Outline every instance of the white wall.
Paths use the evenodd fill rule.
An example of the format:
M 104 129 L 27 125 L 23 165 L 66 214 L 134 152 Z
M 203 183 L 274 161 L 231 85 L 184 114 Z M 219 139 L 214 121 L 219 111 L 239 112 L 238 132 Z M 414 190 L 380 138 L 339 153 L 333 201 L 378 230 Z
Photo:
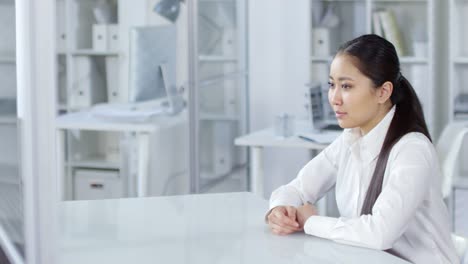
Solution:
M 309 82 L 310 67 L 309 62 L 309 47 L 310 29 L 309 0 L 284 1 L 280 0 L 254 0 L 249 2 L 249 72 L 250 76 L 249 83 L 250 130 L 254 131 L 273 125 L 274 116 L 283 112 L 291 113 L 298 118 L 305 118 L 306 112 L 304 108 L 305 100 L 305 84 Z M 308 152 L 304 150 L 279 148 L 265 148 L 265 192 L 267 198 L 272 190 L 294 178 L 299 170 L 308 160 Z

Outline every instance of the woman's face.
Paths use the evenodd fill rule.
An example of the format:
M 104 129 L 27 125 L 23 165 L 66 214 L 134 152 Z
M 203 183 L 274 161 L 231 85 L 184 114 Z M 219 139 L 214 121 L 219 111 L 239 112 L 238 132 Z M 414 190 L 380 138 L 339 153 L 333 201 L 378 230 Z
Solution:
M 382 103 L 379 99 L 379 89 L 375 89 L 371 80 L 360 72 L 358 68 L 352 63 L 352 58 L 348 55 L 342 54 L 336 56 L 331 65 L 330 70 L 328 99 L 330 104 L 334 111 L 339 124 L 343 128 L 351 128 L 360 127 L 363 134 L 368 133 L 372 128 L 376 126 L 385 115 L 388 110 L 383 112 Z

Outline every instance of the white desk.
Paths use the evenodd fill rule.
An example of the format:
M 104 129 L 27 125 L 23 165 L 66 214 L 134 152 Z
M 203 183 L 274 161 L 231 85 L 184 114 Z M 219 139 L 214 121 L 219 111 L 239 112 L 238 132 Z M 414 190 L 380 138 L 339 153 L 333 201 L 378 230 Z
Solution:
M 181 123 L 185 119 L 185 114 L 181 113 L 176 116 L 169 116 L 161 115 L 147 123 L 135 122 L 108 121 L 100 118 L 95 118 L 89 111 L 79 111 L 81 112 L 72 113 L 59 116 L 56 120 L 56 127 L 58 130 L 57 140 L 58 166 L 59 179 L 64 180 L 59 185 L 62 189 L 61 194 L 64 201 L 67 197 L 67 193 L 71 193 L 64 178 L 65 173 L 64 169 L 65 159 L 65 136 L 66 130 L 84 130 L 103 131 L 134 132 L 137 134 L 138 146 L 137 187 L 136 193 L 138 197 L 147 196 L 148 190 L 147 191 L 149 160 L 149 138 L 150 134 L 164 128 L 167 128 Z
M 59 209 L 59 223 L 57 259 L 59 264 L 106 263 L 121 264 L 136 263 L 140 264 L 153 263 L 188 264 L 245 263 L 266 263 L 270 264 L 299 263 L 381 263 L 408 263 L 386 252 L 344 245 L 307 235 L 302 232 L 287 236 L 277 236 L 272 234 L 264 222 L 264 215 L 268 207 L 267 201 L 251 193 L 232 193 L 230 194 L 213 194 L 125 199 L 84 201 L 71 201 L 61 202 Z
M 319 151 L 325 148 L 329 144 L 320 144 L 304 140 L 296 136 L 292 136 L 287 138 L 279 138 L 275 136 L 272 128 L 269 128 L 258 131 L 239 137 L 235 139 L 235 145 L 250 147 L 250 160 L 251 164 L 250 171 L 250 183 L 251 189 L 255 194 L 263 195 L 264 191 L 264 182 L 263 159 L 263 147 L 277 147 L 300 148 L 304 148 L 312 151 L 311 156 L 313 156 Z

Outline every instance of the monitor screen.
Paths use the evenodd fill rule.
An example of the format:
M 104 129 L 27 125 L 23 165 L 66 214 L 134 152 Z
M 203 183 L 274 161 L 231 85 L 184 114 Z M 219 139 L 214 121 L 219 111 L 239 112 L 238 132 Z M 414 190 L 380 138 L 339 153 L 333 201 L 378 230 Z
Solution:
M 130 57 L 129 78 L 130 102 L 140 102 L 161 99 L 165 99 L 172 94 L 172 90 L 176 88 L 176 29 L 174 25 L 165 25 L 161 26 L 133 27 L 130 33 Z
M 333 110 L 328 102 L 328 97 L 325 95 L 327 92 L 323 90 L 323 86 L 319 83 L 316 83 L 311 85 L 309 89 L 310 101 L 310 112 L 311 122 L 313 129 L 318 130 L 342 130 L 338 123 Z
M 324 119 L 324 111 L 322 93 L 322 89 L 320 83 L 318 83 L 313 85 L 309 88 L 310 102 L 310 113 L 312 124 L 317 124 L 323 121 Z

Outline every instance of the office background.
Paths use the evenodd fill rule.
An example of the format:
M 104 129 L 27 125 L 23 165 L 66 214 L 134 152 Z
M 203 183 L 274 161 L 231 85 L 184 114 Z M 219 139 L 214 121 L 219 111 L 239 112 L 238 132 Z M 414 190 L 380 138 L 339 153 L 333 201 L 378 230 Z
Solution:
M 173 181 L 172 194 L 188 193 L 197 188 L 202 192 L 244 191 L 248 188 L 247 149 L 234 146 L 233 139 L 247 133 L 273 126 L 277 115 L 287 113 L 298 119 L 307 120 L 309 112 L 305 107 L 308 101 L 304 95 L 314 78 L 313 59 L 313 6 L 321 2 L 326 5 L 329 1 L 299 0 L 295 2 L 258 0 L 254 1 L 199 1 L 198 10 L 188 10 L 190 0 L 181 3 L 179 16 L 174 24 L 156 14 L 153 9 L 158 1 L 143 1 L 136 3 L 129 1 L 51 1 L 39 8 L 28 22 L 54 11 L 56 21 L 46 21 L 21 34 L 38 34 L 37 39 L 49 43 L 57 41 L 56 48 L 51 54 L 44 52 L 43 58 L 54 57 L 53 81 L 39 83 L 39 88 L 52 84 L 58 90 L 49 90 L 44 96 L 57 93 L 59 101 L 49 99 L 31 105 L 41 106 L 49 103 L 53 105 L 54 117 L 79 109 L 84 110 L 99 102 L 67 101 L 73 91 L 73 76 L 90 74 L 114 67 L 111 59 L 120 56 L 114 51 L 94 46 L 92 33 L 104 29 L 92 27 L 95 22 L 86 20 L 95 16 L 92 9 L 98 5 L 118 5 L 119 21 L 109 20 L 109 24 L 117 23 L 122 27 L 172 24 L 177 27 L 178 40 L 177 47 L 178 64 L 183 66 L 177 68 L 177 86 L 186 88 L 181 92 L 188 104 L 184 117 L 196 121 L 199 130 L 196 136 L 191 134 L 194 128 L 182 126 L 169 136 L 165 150 L 151 148 L 152 153 L 149 162 L 161 165 L 173 164 L 164 168 L 166 175 L 183 167 L 179 182 Z M 453 95 L 450 91 L 463 84 L 450 77 L 455 72 L 464 77 L 464 61 L 453 62 L 449 56 L 453 46 L 454 37 L 460 36 L 462 47 L 468 32 L 461 34 L 463 29 L 455 25 L 463 25 L 463 20 L 449 20 L 449 14 L 460 1 L 415 0 L 411 1 L 336 1 L 338 5 L 345 5 L 344 10 L 355 14 L 365 13 L 365 20 L 373 15 L 370 9 L 395 4 L 397 11 L 408 3 L 410 11 L 426 13 L 427 24 L 425 28 L 416 30 L 424 31 L 423 40 L 428 41 L 427 61 L 417 61 L 408 63 L 432 65 L 426 75 L 432 98 L 434 139 L 438 138 L 443 128 L 452 118 Z M 291 180 L 310 157 L 308 150 L 279 148 L 266 148 L 264 158 L 265 196 L 278 186 Z M 111 174 L 119 170 L 120 154 L 115 152 L 115 142 L 136 145 L 136 138 L 125 137 L 87 133 L 78 138 L 91 138 L 89 146 L 95 147 L 95 142 L 100 142 L 97 147 L 106 150 L 105 165 L 81 161 L 74 164 L 69 160 L 63 164 L 68 167 L 63 171 L 71 176 L 81 174 L 93 170 L 111 172 L 110 178 L 130 173 Z M 15 99 L 15 81 L 12 77 L 15 48 L 13 25 L 23 16 L 13 17 L 15 1 L 1 1 L 6 26 L 1 32 L 6 35 L 3 49 L 8 55 L 2 61 L 3 82 L 9 80 L 13 84 L 1 89 L 7 94 L 3 98 Z M 3 141 L 0 156 L 10 175 L 18 175 L 18 154 L 14 152 L 18 133 L 14 128 L 16 117 L 1 129 Z M 202 82 L 227 73 L 236 73 L 233 84 L 229 78 L 216 79 L 206 94 L 201 90 Z M 198 12 L 198 35 L 190 37 L 190 30 L 186 26 L 191 21 L 190 12 Z M 209 51 L 198 48 L 198 52 L 213 52 L 194 59 L 191 55 L 195 43 L 202 46 L 213 43 L 216 47 Z M 76 46 L 71 45 L 60 51 L 60 33 L 70 34 Z M 93 85 L 105 87 L 106 73 L 88 80 L 89 88 Z M 129 72 L 124 66 L 124 62 L 114 75 L 118 75 L 122 83 L 127 83 Z M 76 33 L 74 27 L 61 28 L 60 20 L 77 22 L 78 31 L 85 29 L 85 33 Z M 219 21 L 223 28 L 232 28 L 233 32 L 224 31 L 222 40 L 217 42 L 216 25 Z M 34 32 L 46 28 L 45 23 L 57 23 L 57 32 Z M 43 129 L 53 135 L 45 136 L 51 145 L 56 132 L 54 127 Z M 186 157 L 177 154 L 187 152 L 197 144 L 199 152 Z M 42 158 L 52 170 L 58 157 Z M 188 90 L 192 87 L 200 88 L 197 98 L 191 98 Z M 37 58 L 31 64 L 31 71 L 41 71 Z M 201 167 L 208 167 L 219 173 L 203 174 Z M 129 88 L 124 86 L 117 92 L 123 92 L 123 98 L 128 98 Z M 160 158 L 161 154 L 174 157 L 162 164 Z M 170 142 L 180 142 L 179 150 L 171 149 Z M 191 186 L 190 178 L 195 174 L 198 187 Z M 195 103 L 201 116 L 191 116 Z M 203 110 L 212 111 L 210 117 L 202 117 Z M 44 186 L 54 178 L 40 178 Z M 468 10 L 464 4 L 457 15 L 462 15 Z M 238 119 L 232 122 L 229 112 L 234 112 Z M 371 32 L 369 23 L 360 32 Z M 76 72 L 79 67 L 87 68 L 89 72 Z M 223 93 L 213 91 L 213 87 L 222 87 Z M 166 182 L 161 181 L 153 184 L 158 188 Z M 80 133 L 75 131 L 68 134 L 71 138 Z M 66 141 L 66 151 L 74 147 Z M 82 17 L 76 10 L 89 13 Z M 163 192 L 159 189 L 151 195 L 159 195 Z M 22 229 L 14 225 L 13 229 L 23 233 Z M 30 153 L 43 153 L 39 148 Z M 462 67 L 454 70 L 452 63 Z M 20 3 L 16 3 L 16 8 L 25 7 Z M 407 38 L 414 34 L 408 33 L 402 34 Z M 21 204 L 21 194 L 15 202 Z M 192 84 L 190 80 L 197 80 L 201 83 Z M 229 107 L 234 99 L 236 107 Z M 155 175 L 158 171 L 150 171 L 149 175 Z M 80 179 L 90 178 L 89 173 Z M 34 195 L 38 195 L 44 190 L 40 189 Z M 47 203 L 47 198 L 37 203 Z M 126 60 L 126 53 L 119 59 Z M 138 162 L 138 156 L 134 157 L 133 162 Z M 130 194 L 122 191 L 121 196 Z M 111 97 L 103 101 L 113 101 Z M 198 167 L 196 172 L 189 170 Z

